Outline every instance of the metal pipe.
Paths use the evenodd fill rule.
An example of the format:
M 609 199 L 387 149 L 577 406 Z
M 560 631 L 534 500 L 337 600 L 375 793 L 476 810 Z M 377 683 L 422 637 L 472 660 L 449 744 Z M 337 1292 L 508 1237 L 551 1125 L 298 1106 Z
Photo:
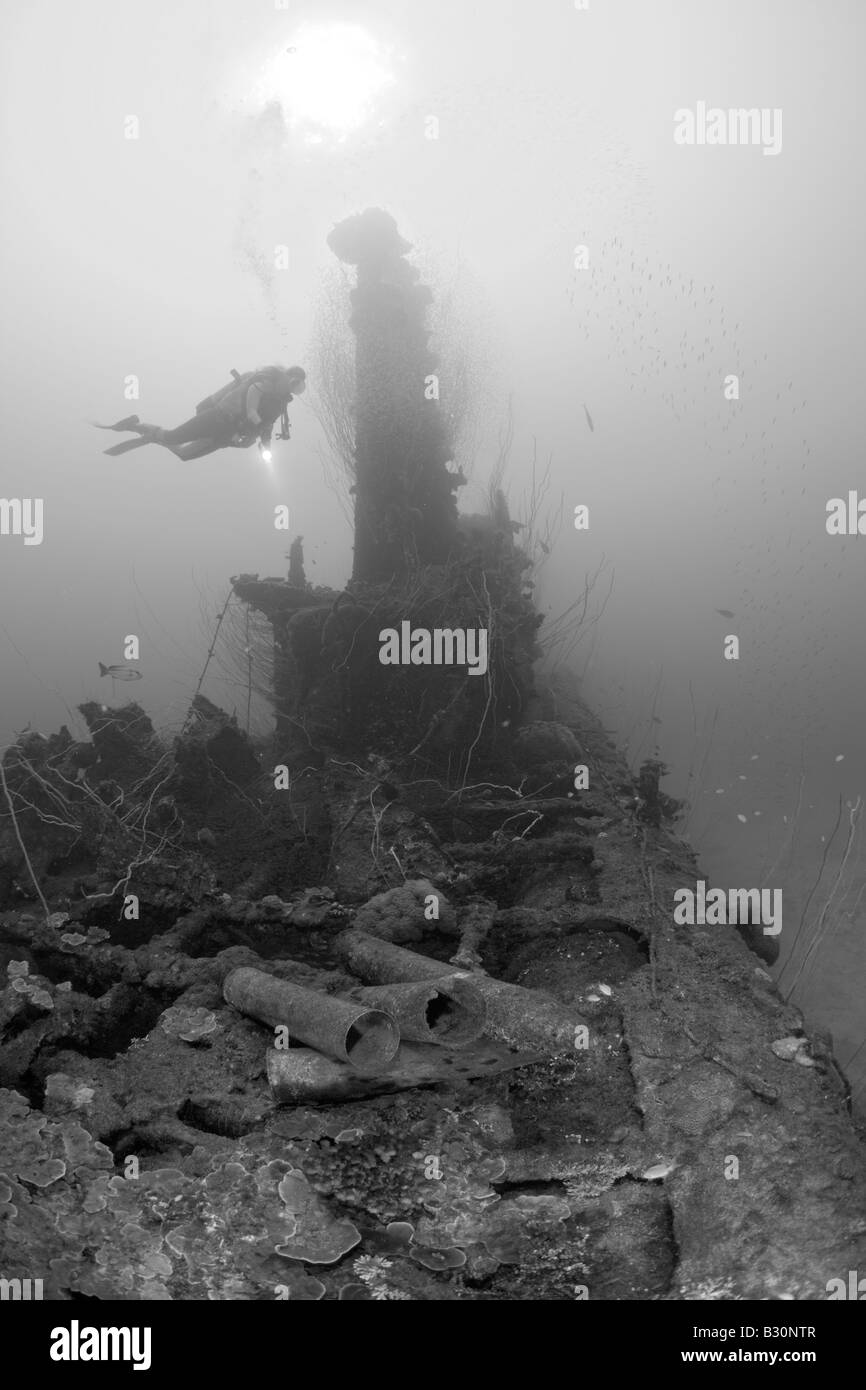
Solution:
M 353 991 L 352 996 L 373 1008 L 380 1008 L 396 1019 L 402 1037 L 417 1042 L 453 1047 L 464 1046 L 480 1037 L 485 1028 L 487 1009 L 480 993 L 473 983 L 453 975 L 445 979 L 382 985 Z
M 231 972 L 223 983 L 223 996 L 226 1002 L 241 1012 L 271 1026 L 285 1026 L 290 1036 L 329 1056 L 348 1063 L 362 1074 L 374 1074 L 388 1067 L 397 1053 L 400 1039 L 399 1028 L 394 1018 L 388 1012 L 323 994 L 252 968 L 242 967 Z
M 476 978 L 468 971 L 461 971 L 452 965 L 406 949 L 356 929 L 348 929 L 337 936 L 334 946 L 340 958 L 356 976 L 369 983 L 380 985 L 410 982 L 428 982 L 432 979 L 451 977 L 467 980 Z
M 452 965 L 416 953 L 351 928 L 338 937 L 335 946 L 340 957 L 352 972 L 365 981 L 379 984 L 429 980 L 468 981 L 479 993 L 487 1007 L 486 1033 L 517 1047 L 557 1054 L 574 1051 L 577 1041 L 577 1029 L 587 1024 L 582 1017 L 546 994 L 494 979 L 480 972 L 457 972 Z

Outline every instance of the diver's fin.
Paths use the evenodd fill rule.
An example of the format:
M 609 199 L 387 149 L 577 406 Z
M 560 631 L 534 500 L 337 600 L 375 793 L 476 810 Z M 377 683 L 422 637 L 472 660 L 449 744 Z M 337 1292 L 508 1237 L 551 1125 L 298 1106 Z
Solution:
M 114 456 L 118 456 L 154 441 L 148 437 L 140 437 L 122 442 L 103 451 L 105 455 Z
M 98 662 L 100 673 L 100 677 L 103 677 L 108 674 L 108 667 L 102 663 Z
M 133 429 L 140 424 L 140 418 L 136 415 L 131 415 L 114 424 L 106 425 L 99 422 L 92 422 L 96 428 L 106 429 L 116 431 L 124 431 Z

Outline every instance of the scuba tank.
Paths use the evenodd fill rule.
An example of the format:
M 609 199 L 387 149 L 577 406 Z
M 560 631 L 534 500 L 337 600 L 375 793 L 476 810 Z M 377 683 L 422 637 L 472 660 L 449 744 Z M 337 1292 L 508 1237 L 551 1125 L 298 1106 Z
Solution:
M 196 405 L 196 414 L 202 413 L 223 404 L 229 396 L 239 388 L 248 386 L 257 373 L 251 372 L 240 374 L 233 368 L 231 372 L 232 381 L 216 392 L 205 398 Z
M 277 437 L 287 440 L 290 436 L 290 430 L 287 407 L 293 391 L 299 394 L 305 387 L 305 375 L 300 367 L 289 369 L 274 365 L 241 374 L 232 368 L 232 381 L 197 404 L 196 414 L 220 408 L 229 418 L 246 419 L 247 390 L 254 384 L 261 386 L 266 397 L 270 395 L 281 407 L 279 418 L 281 427 Z M 246 435 L 246 430 L 241 430 L 240 434 Z
M 215 408 L 228 406 L 229 413 L 233 413 L 234 408 L 244 402 L 246 389 L 254 383 L 262 385 L 266 391 L 272 391 L 276 394 L 291 394 L 292 371 L 279 366 L 270 366 L 241 374 L 232 368 L 231 375 L 233 379 L 218 391 L 205 398 L 196 405 L 196 414 Z M 299 385 L 295 390 L 303 390 L 303 384 Z M 237 393 L 237 402 L 231 399 Z M 287 409 L 284 405 L 283 413 L 284 417 Z

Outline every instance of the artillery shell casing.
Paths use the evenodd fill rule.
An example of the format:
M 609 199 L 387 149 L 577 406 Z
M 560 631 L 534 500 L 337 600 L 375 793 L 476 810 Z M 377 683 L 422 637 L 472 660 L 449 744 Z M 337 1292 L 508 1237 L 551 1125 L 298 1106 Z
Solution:
M 417 1042 L 453 1047 L 462 1046 L 479 1038 L 485 1029 L 487 1010 L 481 994 L 472 981 L 452 977 L 383 985 L 358 989 L 353 996 L 373 1008 L 379 1008 L 396 1018 L 402 1037 Z
M 459 1049 L 402 1042 L 392 1066 L 375 1076 L 366 1076 L 349 1066 L 306 1048 L 279 1049 L 270 1046 L 266 1056 L 267 1075 L 274 1101 L 279 1105 L 334 1101 L 384 1095 L 431 1084 L 462 1085 L 472 1080 L 535 1064 L 542 1059 L 538 1052 L 520 1052 L 493 1041 L 486 1039 Z
M 504 1040 L 512 1046 L 551 1053 L 569 1052 L 575 1048 L 575 1030 L 586 1022 L 578 1014 L 549 996 L 531 989 L 497 980 L 479 972 L 460 972 L 452 965 L 426 957 L 351 928 L 337 937 L 336 948 L 341 958 L 355 975 L 368 982 L 380 984 L 406 981 L 439 980 L 445 977 L 470 982 L 483 999 L 487 1009 L 486 1034 Z
M 285 1026 L 290 1036 L 366 1074 L 374 1074 L 388 1067 L 397 1053 L 400 1039 L 399 1028 L 394 1018 L 385 1011 L 323 994 L 252 968 L 242 967 L 231 972 L 223 983 L 223 998 L 240 1012 L 271 1026 Z
M 342 1099 L 357 1096 L 359 1073 L 351 1067 L 307 1048 L 292 1048 L 282 1052 L 272 1047 L 267 1050 L 266 1064 L 268 1080 L 274 1100 L 280 1105 L 300 1101 L 324 1101 Z
M 454 966 L 419 954 L 355 929 L 350 929 L 340 933 L 335 942 L 335 948 L 341 959 L 357 977 L 371 984 L 381 985 L 410 982 L 428 982 L 432 979 L 448 976 L 458 976 L 464 979 L 474 978 L 469 971 L 460 971 Z

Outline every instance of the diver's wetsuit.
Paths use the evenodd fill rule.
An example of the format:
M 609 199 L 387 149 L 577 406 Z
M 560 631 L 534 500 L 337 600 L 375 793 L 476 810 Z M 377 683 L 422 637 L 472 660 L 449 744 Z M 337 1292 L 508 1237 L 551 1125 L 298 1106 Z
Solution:
M 286 395 L 267 390 L 262 383 L 253 382 L 246 389 L 243 405 L 243 418 L 239 420 L 237 410 L 219 406 L 195 415 L 174 429 L 158 431 L 158 442 L 166 445 L 181 444 L 198 441 L 264 436 L 269 437 L 274 424 L 281 414 L 287 402 Z M 248 431 L 240 428 L 244 423 L 249 425 Z M 294 399 L 289 394 L 288 401 Z
M 146 441 L 160 444 L 170 448 L 177 445 L 199 442 L 213 448 L 225 446 L 237 433 L 234 421 L 227 413 L 217 408 L 194 416 L 174 429 L 141 426 L 141 433 L 146 437 Z
M 153 432 L 159 443 L 168 445 L 175 444 L 182 444 L 196 440 L 214 440 L 235 434 L 233 420 L 218 408 L 192 417 L 182 424 L 172 429 L 162 429 L 154 427 Z
M 107 454 L 116 456 L 147 443 L 155 443 L 167 448 L 183 460 L 198 458 L 222 448 L 233 447 L 249 448 L 258 438 L 264 447 L 270 443 L 273 427 L 294 396 L 284 388 L 276 388 L 271 380 L 259 378 L 233 389 L 219 404 L 203 410 L 173 429 L 165 429 L 139 421 L 137 417 L 131 417 L 107 428 L 134 430 L 141 438 L 105 450 Z M 304 388 L 303 372 L 298 369 L 295 392 L 300 393 Z
M 138 446 L 153 442 L 165 447 L 182 459 L 198 458 L 224 447 L 240 446 L 248 447 L 255 442 L 257 435 L 254 429 L 245 435 L 239 433 L 237 420 L 225 410 L 215 408 L 196 415 L 173 429 L 165 429 L 142 422 L 125 426 L 135 430 L 141 437 L 137 440 L 118 445 L 105 451 L 109 455 L 118 455 Z

